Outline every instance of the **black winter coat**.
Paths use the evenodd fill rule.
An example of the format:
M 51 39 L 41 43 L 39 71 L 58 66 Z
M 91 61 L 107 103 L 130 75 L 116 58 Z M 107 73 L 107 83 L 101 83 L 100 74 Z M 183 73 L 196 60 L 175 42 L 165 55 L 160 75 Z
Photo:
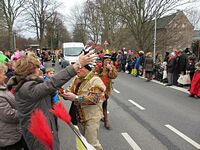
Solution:
M 168 61 L 167 68 L 167 72 L 170 73 L 174 73 L 175 69 L 176 62 L 176 58 L 172 58 L 174 59 L 169 59 Z

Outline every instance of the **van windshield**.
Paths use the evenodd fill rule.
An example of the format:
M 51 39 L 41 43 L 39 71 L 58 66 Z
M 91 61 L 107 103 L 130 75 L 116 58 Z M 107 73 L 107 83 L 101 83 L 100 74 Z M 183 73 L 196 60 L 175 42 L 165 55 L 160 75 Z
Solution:
M 64 55 L 67 56 L 78 56 L 80 54 L 83 49 L 82 47 L 66 47 L 68 48 L 63 48 Z

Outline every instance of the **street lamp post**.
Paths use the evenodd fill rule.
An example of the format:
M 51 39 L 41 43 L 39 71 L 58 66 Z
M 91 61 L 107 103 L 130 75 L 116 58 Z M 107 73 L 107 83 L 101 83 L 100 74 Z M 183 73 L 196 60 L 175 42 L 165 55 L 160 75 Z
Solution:
M 156 10 L 155 15 L 154 29 L 154 42 L 153 55 L 153 60 L 155 63 L 156 55 L 156 47 L 157 33 L 157 2 L 156 4 L 156 8 L 155 12 Z
M 13 45 L 14 51 L 16 48 L 16 33 L 17 32 L 13 31 Z

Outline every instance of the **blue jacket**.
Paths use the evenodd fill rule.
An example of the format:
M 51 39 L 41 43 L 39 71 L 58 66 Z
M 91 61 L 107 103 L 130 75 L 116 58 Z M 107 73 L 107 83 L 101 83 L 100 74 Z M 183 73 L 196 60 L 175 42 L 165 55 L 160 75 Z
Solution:
M 58 92 L 55 92 L 53 99 L 53 102 L 56 103 L 59 101 L 59 97 Z M 47 76 L 45 76 L 44 79 L 44 80 L 48 81 L 46 80 L 50 80 L 51 79 Z

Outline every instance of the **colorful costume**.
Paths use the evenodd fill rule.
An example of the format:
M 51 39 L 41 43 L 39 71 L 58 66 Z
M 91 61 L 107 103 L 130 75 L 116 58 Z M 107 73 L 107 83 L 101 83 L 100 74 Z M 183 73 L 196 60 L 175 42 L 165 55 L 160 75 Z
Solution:
M 96 72 L 100 78 L 101 78 L 104 83 L 106 87 L 105 96 L 105 101 L 103 103 L 103 109 L 104 121 L 104 125 L 106 129 L 110 129 L 110 126 L 108 122 L 107 107 L 107 101 L 111 94 L 112 88 L 112 79 L 115 79 L 117 77 L 118 73 L 116 67 L 112 64 L 111 63 L 110 59 L 110 55 L 106 54 L 104 57 L 104 61 L 102 62 L 100 63 L 100 62 L 97 64 L 102 64 L 103 65 L 98 67 L 100 68 L 96 68 Z M 112 69 L 110 70 L 107 68 L 106 67 L 108 62 L 109 62 L 109 65 L 110 63 Z M 105 61 L 106 59 L 109 61 Z
M 73 93 L 77 93 L 75 94 L 79 96 L 77 102 L 74 102 L 74 106 L 78 107 L 77 111 L 77 115 L 78 125 L 81 132 L 86 138 L 88 142 L 98 150 L 102 149 L 101 145 L 99 142 L 98 138 L 99 126 L 99 122 L 102 117 L 102 105 L 104 98 L 105 100 L 104 93 L 104 92 L 106 88 L 104 84 L 101 79 L 97 76 L 95 75 L 93 71 L 91 71 L 85 78 L 81 80 L 78 76 L 76 76 L 68 90 Z
M 195 95 L 199 97 L 200 97 L 200 70 L 197 70 L 194 75 L 192 81 L 190 89 L 190 95 L 196 96 Z

